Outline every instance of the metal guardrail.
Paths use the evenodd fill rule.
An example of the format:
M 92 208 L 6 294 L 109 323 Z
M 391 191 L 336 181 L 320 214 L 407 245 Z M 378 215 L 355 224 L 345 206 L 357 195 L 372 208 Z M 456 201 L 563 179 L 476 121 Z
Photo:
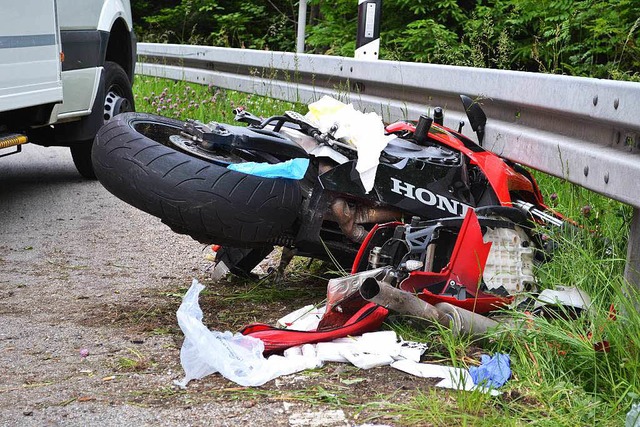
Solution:
M 466 118 L 458 95 L 463 94 L 479 100 L 488 116 L 484 146 L 509 159 L 561 178 L 635 207 L 629 243 L 626 275 L 633 283 L 640 284 L 640 193 L 636 186 L 640 179 L 640 84 L 636 83 L 521 72 L 389 61 L 364 61 L 350 58 L 214 47 L 140 43 L 137 52 L 145 59 L 138 64 L 137 73 L 183 80 L 304 103 L 308 103 L 327 94 L 352 103 L 359 109 L 378 112 L 387 121 L 406 118 L 415 118 L 439 105 L 445 109 L 445 124 L 453 128 Z M 474 139 L 471 130 L 467 125 L 463 131 Z

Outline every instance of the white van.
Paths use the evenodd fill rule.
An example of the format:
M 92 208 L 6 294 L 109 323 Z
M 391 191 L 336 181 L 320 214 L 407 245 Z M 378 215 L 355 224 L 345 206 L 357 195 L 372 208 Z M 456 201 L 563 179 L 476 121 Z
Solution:
M 20 152 L 22 143 L 29 142 L 49 146 L 69 146 L 75 164 L 81 175 L 87 178 L 95 178 L 90 157 L 92 141 L 99 127 L 112 116 L 121 112 L 134 110 L 132 87 L 136 52 L 136 44 L 129 0 L 3 0 L 0 4 L 0 157 Z M 0 172 L 3 161 L 9 160 L 0 158 Z

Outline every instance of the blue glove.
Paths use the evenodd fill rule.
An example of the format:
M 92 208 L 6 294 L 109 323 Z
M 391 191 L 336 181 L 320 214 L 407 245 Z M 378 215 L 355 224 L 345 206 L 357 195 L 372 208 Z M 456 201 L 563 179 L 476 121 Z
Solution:
M 497 353 L 492 357 L 485 355 L 481 355 L 481 365 L 477 367 L 470 367 L 469 372 L 475 384 L 491 388 L 496 389 L 504 385 L 511 375 L 510 364 L 510 357 L 506 354 Z
M 228 165 L 227 169 L 236 171 L 251 175 L 259 176 L 267 178 L 285 178 L 299 180 L 303 178 L 309 165 L 309 159 L 305 158 L 296 158 L 280 163 L 274 164 L 250 162 L 234 164 Z

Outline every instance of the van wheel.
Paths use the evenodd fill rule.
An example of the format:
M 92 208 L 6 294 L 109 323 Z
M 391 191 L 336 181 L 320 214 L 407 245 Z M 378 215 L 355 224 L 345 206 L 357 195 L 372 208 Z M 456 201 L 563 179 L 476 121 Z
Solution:
M 104 124 L 113 117 L 121 113 L 135 111 L 134 98 L 130 82 L 128 76 L 119 64 L 111 61 L 106 61 L 104 67 L 104 91 L 98 91 L 105 94 L 102 113 Z M 70 148 L 73 161 L 79 173 L 86 179 L 96 179 L 91 159 L 91 152 L 93 144 L 93 139 L 72 145 Z

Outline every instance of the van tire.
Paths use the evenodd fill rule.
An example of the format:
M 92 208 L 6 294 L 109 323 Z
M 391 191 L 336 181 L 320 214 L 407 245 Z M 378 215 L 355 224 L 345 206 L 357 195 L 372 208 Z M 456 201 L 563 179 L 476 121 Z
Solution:
M 106 61 L 103 68 L 104 78 L 104 86 L 97 92 L 105 97 L 100 103 L 96 103 L 100 111 L 95 113 L 101 115 L 100 120 L 102 124 L 106 123 L 111 118 L 121 113 L 135 111 L 134 97 L 129 79 L 126 73 L 120 65 L 111 61 Z M 91 158 L 93 139 L 70 145 L 71 155 L 76 168 L 83 178 L 92 180 L 96 179 Z

